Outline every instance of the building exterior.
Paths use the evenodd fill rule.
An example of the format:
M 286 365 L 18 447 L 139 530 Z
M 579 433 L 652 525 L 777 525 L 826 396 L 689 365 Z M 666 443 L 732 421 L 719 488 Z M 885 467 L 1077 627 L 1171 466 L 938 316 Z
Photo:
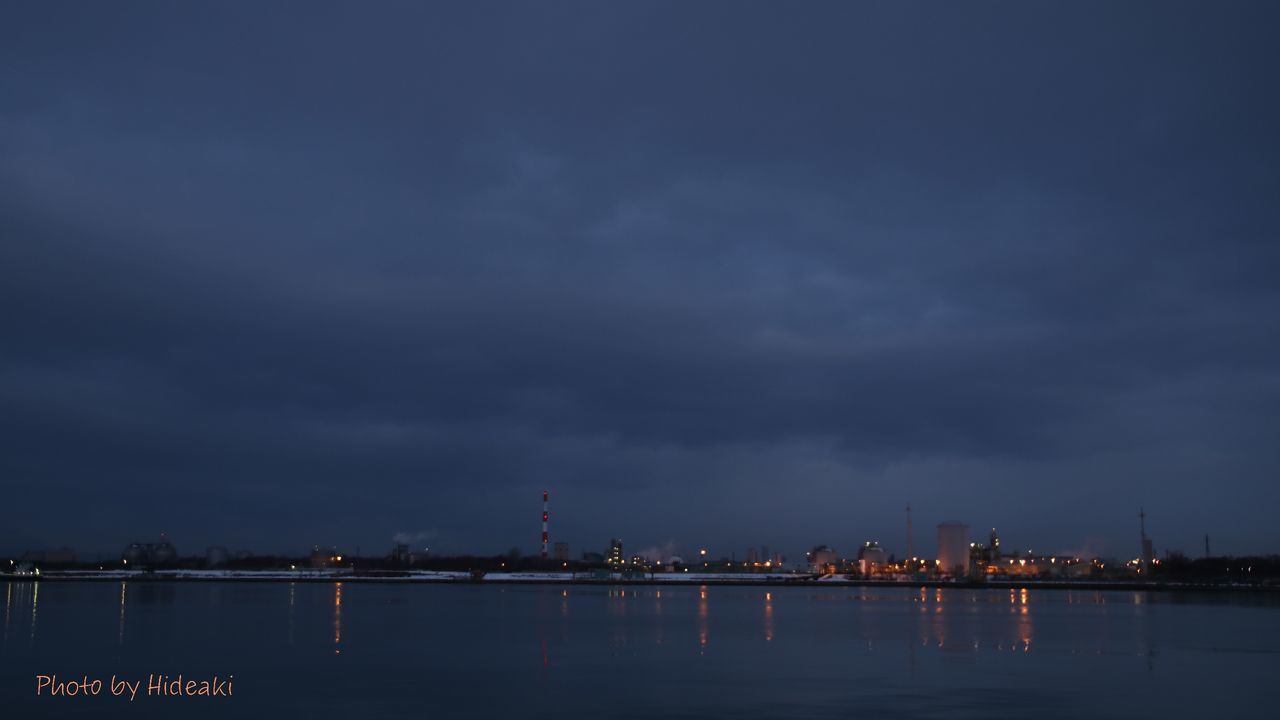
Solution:
M 408 543 L 398 543 L 394 545 L 389 557 L 393 562 L 401 564 L 410 564 L 410 559 L 411 553 Z
M 310 566 L 317 569 L 333 567 L 342 561 L 342 556 L 338 554 L 336 548 L 321 548 L 316 545 L 311 553 L 309 559 Z
M 868 541 L 858 550 L 858 569 L 860 574 L 865 577 L 872 575 L 878 568 L 884 566 L 887 562 L 887 556 L 884 550 L 877 542 L 872 541 Z
M 556 561 L 564 562 L 568 562 L 570 552 L 568 543 L 564 542 L 555 542 L 553 548 L 553 556 Z
M 29 550 L 25 552 L 21 558 L 22 561 L 35 564 L 72 564 L 76 562 L 76 554 L 70 547 L 61 547 L 53 550 L 43 551 L 37 551 Z
M 1141 554 L 1139 558 L 1139 573 L 1149 573 L 1151 566 L 1155 560 L 1155 553 L 1152 541 L 1145 531 L 1145 509 L 1140 509 L 1141 550 Z
M 937 525 L 938 535 L 938 544 L 937 567 L 940 574 L 955 577 L 963 577 L 968 574 L 970 566 L 970 552 L 969 527 L 962 523 L 948 522 Z
M 218 567 L 226 564 L 230 559 L 230 554 L 226 547 L 222 546 L 211 546 L 207 548 L 206 559 L 206 565 L 210 567 Z
M 610 567 L 619 568 L 624 564 L 623 545 L 621 539 L 613 538 L 610 542 L 610 546 L 606 556 L 607 563 Z
M 127 565 L 131 565 L 143 567 L 160 566 L 174 562 L 177 558 L 176 548 L 166 540 L 158 543 L 132 543 L 123 550 L 122 557 L 122 562 Z
M 811 572 L 818 573 L 832 573 L 836 571 L 837 556 L 834 550 L 826 545 L 819 545 L 808 553 L 809 564 Z

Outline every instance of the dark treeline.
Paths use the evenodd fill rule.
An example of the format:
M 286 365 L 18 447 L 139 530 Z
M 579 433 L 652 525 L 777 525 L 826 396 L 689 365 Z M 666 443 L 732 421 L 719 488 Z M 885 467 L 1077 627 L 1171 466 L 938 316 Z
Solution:
M 1211 557 L 1191 559 L 1181 553 L 1174 552 L 1169 554 L 1150 569 L 1152 579 L 1175 582 L 1198 581 L 1254 583 L 1280 579 L 1280 555 L 1225 557 Z

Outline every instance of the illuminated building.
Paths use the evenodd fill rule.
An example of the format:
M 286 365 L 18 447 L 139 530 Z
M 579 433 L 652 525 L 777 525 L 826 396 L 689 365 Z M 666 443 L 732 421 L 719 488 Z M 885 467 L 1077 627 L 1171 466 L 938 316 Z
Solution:
M 885 565 L 887 561 L 887 557 L 885 551 L 877 542 L 872 541 L 868 541 L 858 550 L 858 568 L 861 575 L 867 577 L 874 573 L 878 568 Z
M 606 561 L 610 567 L 618 568 L 622 566 L 624 562 L 622 539 L 613 538 L 610 542 L 610 546 L 606 556 Z
M 818 545 L 807 554 L 811 571 L 817 573 L 832 573 L 836 572 L 836 563 L 837 557 L 835 551 L 827 545 Z
M 311 567 L 319 569 L 333 566 L 342 560 L 342 556 L 338 554 L 336 548 L 327 548 L 323 549 L 316 545 L 310 555 L 309 560 Z
M 1141 554 L 1140 558 L 1139 572 L 1144 573 L 1149 572 L 1151 565 L 1155 558 L 1153 546 L 1151 539 L 1147 535 L 1145 529 L 1145 510 L 1140 507 L 1140 514 Z
M 970 553 L 969 530 L 967 524 L 950 522 L 937 525 L 938 535 L 938 569 L 941 574 L 957 577 L 963 577 L 967 575 L 970 567 Z

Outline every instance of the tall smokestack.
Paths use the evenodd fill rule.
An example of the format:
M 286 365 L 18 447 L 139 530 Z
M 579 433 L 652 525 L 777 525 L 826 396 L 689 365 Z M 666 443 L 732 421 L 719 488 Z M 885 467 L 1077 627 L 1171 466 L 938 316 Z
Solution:
M 541 557 L 545 560 L 548 556 L 548 521 L 549 517 L 548 508 L 548 491 L 544 490 L 543 495 L 543 500 L 541 550 Z
M 1151 562 L 1154 557 L 1154 552 L 1150 538 L 1147 535 L 1145 529 L 1145 509 L 1140 507 L 1140 526 L 1142 553 L 1140 559 L 1140 567 L 1142 572 L 1149 572 Z
M 907 523 L 907 552 L 908 562 L 911 562 L 914 557 L 913 548 L 912 528 L 911 507 L 909 502 L 906 507 Z

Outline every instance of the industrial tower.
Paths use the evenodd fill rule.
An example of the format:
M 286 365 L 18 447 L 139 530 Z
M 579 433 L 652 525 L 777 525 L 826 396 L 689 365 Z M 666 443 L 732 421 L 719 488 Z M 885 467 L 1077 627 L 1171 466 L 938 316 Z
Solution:
M 1144 508 L 1140 507 L 1140 523 L 1141 545 L 1142 554 L 1140 560 L 1140 567 L 1144 573 L 1149 572 L 1151 562 L 1154 557 L 1154 553 L 1151 540 L 1147 535 L 1145 529 L 1145 512 Z
M 907 528 L 907 552 L 908 562 L 914 562 L 912 529 L 911 508 L 910 503 L 906 504 Z
M 549 517 L 548 508 L 548 491 L 544 490 L 543 495 L 542 527 L 541 542 L 541 558 L 545 561 L 548 557 L 548 542 L 549 538 L 548 531 L 548 521 Z

